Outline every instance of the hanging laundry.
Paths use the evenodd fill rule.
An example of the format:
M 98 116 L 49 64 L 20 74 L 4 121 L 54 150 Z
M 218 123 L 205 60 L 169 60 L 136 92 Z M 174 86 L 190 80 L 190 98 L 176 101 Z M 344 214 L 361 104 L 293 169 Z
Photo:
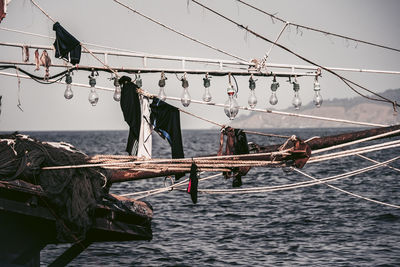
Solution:
M 59 58 L 63 58 L 69 62 L 74 65 L 79 64 L 81 56 L 81 47 L 80 42 L 60 25 L 58 21 L 53 25 L 53 29 L 56 33 L 56 39 L 53 45 L 55 48 L 55 57 Z
M 7 9 L 7 5 L 12 1 L 10 0 L 0 0 L 0 22 L 6 17 Z
M 45 67 L 45 80 L 48 80 L 50 75 L 49 74 L 49 68 L 51 64 L 51 60 L 46 50 L 43 50 L 42 55 L 40 57 L 39 62 L 40 60 L 40 65 Z
M 221 130 L 220 141 L 220 147 L 218 152 L 218 156 L 225 155 L 233 155 L 248 154 L 249 152 L 247 138 L 245 133 L 240 129 L 234 129 L 230 127 L 226 127 Z M 251 167 L 239 167 L 233 169 L 233 174 L 231 173 L 224 172 L 225 178 L 229 178 L 233 175 L 234 177 L 232 184 L 233 187 L 241 187 L 242 183 L 241 177 L 247 174 Z M 226 139 L 225 152 L 223 152 L 224 135 L 228 136 Z
M 184 158 L 184 155 L 182 141 L 180 121 L 180 115 L 179 111 L 176 107 L 172 106 L 165 102 L 157 98 L 153 98 L 152 104 L 150 105 L 151 109 L 151 123 L 154 127 L 154 130 L 158 132 L 161 136 L 167 140 L 171 146 L 172 154 L 172 158 Z
M 24 62 L 28 62 L 29 60 L 29 47 L 26 45 L 25 44 L 22 48 L 22 54 L 23 60 Z
M 136 91 L 138 87 L 132 82 L 131 78 L 126 76 L 122 76 L 119 80 L 119 84 L 121 85 L 121 95 L 120 104 L 123 114 L 125 120 L 129 126 L 129 133 L 127 145 L 125 150 L 131 155 L 137 155 L 138 145 L 138 139 L 140 134 L 141 114 L 141 110 L 139 97 Z
M 187 189 L 187 194 L 188 192 L 191 196 L 192 201 L 195 205 L 197 203 L 198 189 L 198 171 L 197 173 L 198 168 L 196 164 L 194 163 L 192 163 L 191 168 L 189 182 Z
M 37 48 L 34 53 L 35 57 L 35 71 L 38 71 L 40 68 L 40 62 L 39 55 L 39 51 Z
M 152 156 L 152 126 L 150 123 L 150 110 L 149 99 L 146 97 L 141 95 L 140 98 L 142 109 L 142 113 L 140 130 L 137 156 L 140 157 L 151 158 Z
M 172 158 L 184 158 L 184 155 L 182 141 L 180 121 L 180 112 L 176 107 L 172 106 L 165 102 L 157 98 L 153 98 L 153 100 L 150 106 L 151 110 L 150 122 L 153 126 L 155 131 L 159 133 L 162 138 L 167 139 L 171 147 Z M 175 176 L 176 181 L 177 180 L 185 175 L 180 174 Z

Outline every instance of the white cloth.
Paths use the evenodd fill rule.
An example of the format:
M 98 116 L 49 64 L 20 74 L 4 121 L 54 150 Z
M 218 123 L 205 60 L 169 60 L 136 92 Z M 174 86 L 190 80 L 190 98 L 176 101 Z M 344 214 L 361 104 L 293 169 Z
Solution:
M 141 95 L 140 98 L 142 109 L 142 115 L 140 131 L 139 139 L 138 150 L 137 156 L 140 157 L 151 158 L 152 156 L 152 126 L 150 123 L 150 110 L 149 99 L 146 97 Z

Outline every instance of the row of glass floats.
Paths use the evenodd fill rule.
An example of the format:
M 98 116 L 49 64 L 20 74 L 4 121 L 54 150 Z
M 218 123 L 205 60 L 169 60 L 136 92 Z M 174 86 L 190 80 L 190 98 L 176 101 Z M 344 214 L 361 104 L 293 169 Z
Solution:
M 233 120 L 236 116 L 238 114 L 239 106 L 236 100 L 237 96 L 237 91 L 229 80 L 229 84 L 227 91 L 228 98 L 225 104 L 224 110 L 229 119 Z M 189 84 L 185 73 L 181 79 L 183 91 L 181 97 L 181 102 L 184 107 L 188 107 L 191 102 L 191 97 L 188 90 Z M 88 98 L 89 102 L 94 106 L 97 104 L 99 97 L 95 89 L 96 81 L 94 71 L 92 71 L 91 75 L 88 76 L 91 89 Z M 292 100 L 292 104 L 297 111 L 302 104 L 299 94 L 300 86 L 295 76 L 293 83 L 290 78 L 289 81 L 293 86 L 294 96 Z M 252 75 L 249 80 L 249 84 L 250 94 L 248 100 L 248 104 L 251 109 L 255 108 L 258 102 L 255 94 L 256 80 L 255 81 Z M 323 101 L 320 91 L 320 85 L 318 81 L 318 76 L 315 76 L 314 85 L 314 96 L 313 101 L 316 107 L 320 107 Z M 204 102 L 211 102 L 212 98 L 210 91 L 210 78 L 207 73 L 203 80 L 203 85 L 205 89 L 202 98 Z M 276 92 L 280 85 L 276 80 L 275 75 L 271 85 L 271 95 L 269 101 L 270 105 L 276 105 L 278 102 Z M 165 92 L 166 78 L 165 74 L 161 72 L 161 78 L 158 83 L 159 89 L 158 98 L 165 101 L 167 97 Z M 66 75 L 66 89 L 63 96 L 67 99 L 71 99 L 73 96 L 73 92 L 71 88 L 72 78 L 69 72 Z M 120 101 L 121 95 L 121 89 L 117 78 L 113 76 L 115 90 L 113 97 L 115 101 Z M 139 74 L 135 81 L 136 85 L 140 88 L 142 87 L 142 81 Z

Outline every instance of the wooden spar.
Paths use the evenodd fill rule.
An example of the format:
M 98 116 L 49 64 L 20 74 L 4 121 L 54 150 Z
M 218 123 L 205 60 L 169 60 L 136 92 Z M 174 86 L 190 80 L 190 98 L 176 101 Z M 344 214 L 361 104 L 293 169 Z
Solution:
M 177 174 L 181 174 L 183 175 L 190 172 L 190 170 L 186 171 L 173 171 L 169 170 L 161 171 L 163 170 L 157 171 L 132 171 L 116 170 L 118 171 L 113 171 L 110 178 L 110 183 L 115 183 L 128 181 L 145 179 L 149 178 L 153 178 L 165 176 L 169 176 Z
M 373 136 L 386 133 L 400 129 L 400 125 L 395 125 L 393 126 L 383 127 L 354 132 L 325 137 L 321 137 L 310 140 L 307 144 L 309 145 L 312 150 L 315 150 L 333 146 L 338 145 Z M 280 145 L 260 146 L 259 152 L 263 153 L 277 151 L 280 146 Z M 400 135 L 400 133 L 396 133 L 398 134 L 393 134 L 383 138 L 398 136 Z
M 337 135 L 317 138 L 311 140 L 307 143 L 311 150 L 315 150 L 342 144 L 365 138 L 366 138 L 394 131 L 400 129 L 400 125 L 396 125 L 394 126 L 384 127 Z M 190 172 L 188 171 L 160 170 L 148 171 L 144 171 L 114 170 L 111 175 L 109 183 L 115 183 L 127 181 L 144 179 L 167 176 L 178 174 L 185 174 Z M 271 157 L 267 155 L 258 155 L 256 154 L 252 155 L 246 154 L 244 155 L 239 155 L 225 156 L 224 159 L 237 160 L 260 160 L 267 161 L 271 160 Z M 266 146 L 260 146 L 258 152 L 263 153 L 274 152 L 278 151 L 281 144 L 276 145 Z M 285 160 L 285 157 L 280 156 L 275 158 L 276 162 L 275 166 L 280 164 L 280 160 Z M 388 137 L 400 136 L 400 133 L 385 136 Z M 217 158 L 214 158 L 215 162 L 219 162 Z

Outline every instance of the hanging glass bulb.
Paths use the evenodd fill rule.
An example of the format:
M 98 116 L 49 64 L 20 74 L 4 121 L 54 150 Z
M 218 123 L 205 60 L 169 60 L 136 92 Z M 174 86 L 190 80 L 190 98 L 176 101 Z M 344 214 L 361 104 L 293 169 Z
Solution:
M 249 107 L 253 109 L 257 104 L 258 101 L 257 100 L 255 93 L 256 84 L 254 78 L 253 80 L 253 76 L 251 76 L 249 80 L 250 95 L 249 96 L 248 101 Z
M 114 79 L 114 83 L 115 89 L 113 97 L 114 100 L 118 102 L 119 100 L 120 102 L 121 96 L 121 90 L 120 85 L 118 80 L 118 76 L 115 76 Z
M 163 71 L 161 74 L 161 79 L 159 81 L 158 86 L 159 84 L 159 89 L 158 98 L 163 101 L 165 101 L 167 96 L 166 95 L 164 89 L 166 84 L 165 80 L 167 79 Z
M 98 103 L 99 97 L 96 91 L 95 87 L 96 83 L 96 79 L 94 77 L 94 72 L 93 70 L 91 76 L 89 76 L 89 85 L 91 86 L 91 90 L 89 94 L 88 99 L 91 105 L 94 106 Z
M 276 105 L 278 103 L 278 99 L 276 95 L 276 92 L 279 86 L 279 82 L 276 81 L 276 77 L 274 75 L 273 81 L 271 85 L 271 89 L 272 93 L 270 97 L 269 101 L 271 105 Z
M 225 102 L 225 106 L 224 111 L 227 116 L 230 120 L 233 120 L 236 116 L 238 114 L 239 108 L 238 104 L 234 96 L 235 95 L 235 91 L 232 85 L 230 85 L 227 90 L 228 98 L 229 99 Z
M 188 107 L 190 105 L 191 101 L 191 97 L 188 91 L 189 84 L 186 78 L 186 72 L 181 80 L 182 82 L 183 92 L 181 96 L 181 102 L 184 107 Z
M 276 105 L 278 103 L 278 99 L 276 95 L 276 92 L 272 92 L 270 97 L 269 101 L 271 105 Z
M 69 100 L 70 99 L 73 97 L 73 92 L 71 88 L 72 78 L 69 72 L 66 75 L 66 80 L 65 78 L 66 84 L 66 89 L 64 93 L 64 95 L 65 99 Z
M 314 83 L 314 96 L 313 101 L 316 107 L 319 108 L 322 104 L 323 100 L 322 96 L 320 92 L 320 84 L 319 84 L 317 76 L 316 77 Z
M 203 78 L 203 83 L 205 90 L 203 95 L 202 98 L 204 102 L 210 102 L 212 99 L 212 97 L 209 90 L 210 84 L 210 78 L 208 77 L 208 73 L 207 73 L 205 78 Z
M 292 103 L 296 110 L 300 110 L 299 109 L 302 104 L 302 102 L 299 95 L 300 86 L 299 85 L 297 82 L 297 79 L 295 79 L 295 81 L 293 83 L 294 96 L 292 102 Z

